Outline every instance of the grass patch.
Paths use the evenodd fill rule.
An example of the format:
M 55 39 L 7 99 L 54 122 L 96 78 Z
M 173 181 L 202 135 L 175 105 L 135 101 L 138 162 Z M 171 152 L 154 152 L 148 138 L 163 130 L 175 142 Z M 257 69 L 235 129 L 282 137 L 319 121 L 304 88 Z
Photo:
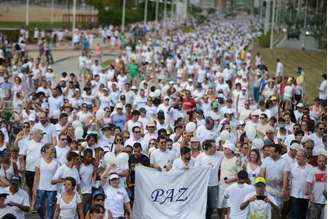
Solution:
M 285 76 L 295 76 L 297 69 L 300 65 L 304 70 L 305 84 L 305 101 L 308 103 L 312 102 L 314 98 L 318 96 L 319 92 L 319 88 L 321 80 L 321 75 L 326 72 L 327 66 L 327 53 L 322 51 L 304 51 L 296 49 L 275 48 L 271 50 L 268 48 L 262 48 L 258 46 L 255 46 L 252 51 L 253 54 L 260 53 L 262 58 L 262 61 L 268 66 L 270 74 L 274 77 L 276 65 L 276 59 L 280 58 L 285 68 Z
M 55 22 L 52 24 L 49 22 L 30 22 L 28 27 L 30 28 L 28 29 L 33 29 L 36 27 L 40 29 L 46 29 L 59 28 L 63 28 L 67 27 L 67 24 L 65 23 L 59 22 Z M 25 22 L 20 22 L 0 21 L 0 28 L 20 28 L 25 27 Z

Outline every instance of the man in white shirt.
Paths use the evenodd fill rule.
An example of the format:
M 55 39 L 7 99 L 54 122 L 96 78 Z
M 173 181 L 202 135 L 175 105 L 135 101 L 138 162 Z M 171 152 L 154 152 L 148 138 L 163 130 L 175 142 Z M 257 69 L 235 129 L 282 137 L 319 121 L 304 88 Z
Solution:
M 320 84 L 319 91 L 319 97 L 320 103 L 324 106 L 328 105 L 327 104 L 327 74 L 323 74 L 322 77 L 323 79 Z
M 11 177 L 10 182 L 10 186 L 5 188 L 5 193 L 9 194 L 6 201 L 8 206 L 10 206 L 12 211 L 17 218 L 21 219 L 25 219 L 25 213 L 30 211 L 30 206 L 29 197 L 26 191 L 20 188 L 21 182 L 20 176 L 16 176 L 16 175 Z
M 185 170 L 193 167 L 194 165 L 194 160 L 191 160 L 191 149 L 187 147 L 182 147 L 181 146 L 180 151 L 181 156 L 179 158 L 175 159 L 172 166 L 172 170 Z
M 41 141 L 44 134 L 44 132 L 40 129 L 33 129 L 31 133 L 32 135 L 32 139 L 27 143 L 25 144 L 28 145 L 24 148 L 25 150 L 19 153 L 25 157 L 25 164 L 21 165 L 25 168 L 25 171 L 26 183 L 32 193 L 35 171 L 35 167 L 38 160 L 41 156 L 41 149 L 44 144 Z
M 214 121 L 211 117 L 207 117 L 205 120 L 205 125 L 203 125 L 199 126 L 196 130 L 196 136 L 200 141 L 201 143 L 205 141 L 206 140 L 215 140 L 218 136 L 218 134 L 214 127 Z
M 223 154 L 217 151 L 214 140 L 205 140 L 203 143 L 204 153 L 198 155 L 195 161 L 195 167 L 204 166 L 202 167 L 207 167 L 211 168 L 210 178 L 209 181 L 207 193 L 207 202 L 206 219 L 210 219 L 213 212 L 213 210 L 217 208 L 218 198 L 219 183 L 218 179 L 219 171 L 222 159 L 223 159 Z
M 142 133 L 141 132 L 141 125 L 137 125 L 132 128 L 132 134 L 130 138 L 126 140 L 125 145 L 124 143 L 125 148 L 127 145 L 133 146 L 137 142 L 141 144 L 143 149 L 143 153 L 147 153 L 148 149 L 148 145 L 146 145 L 146 143 L 143 137 L 141 137 Z
M 291 206 L 293 218 L 306 218 L 307 214 L 309 198 L 309 196 L 305 194 L 307 184 L 305 179 L 307 179 L 312 171 L 312 167 L 308 164 L 307 163 L 307 153 L 305 149 L 301 149 L 297 151 L 297 155 L 296 156 L 297 162 L 291 165 L 290 173 L 291 183 L 290 197 L 291 201 Z
M 318 166 L 314 168 L 313 169 L 311 173 L 306 180 L 307 182 L 307 190 L 306 194 L 311 196 L 310 217 L 308 218 L 312 219 L 323 218 L 323 214 L 324 214 L 327 196 L 327 171 L 326 167 L 327 161 L 327 157 L 326 152 L 324 152 L 319 154 L 317 160 Z
M 246 183 L 249 181 L 247 172 L 243 170 L 242 170 L 237 173 L 238 181 L 228 186 L 224 193 L 224 198 L 227 199 L 227 206 L 228 210 L 227 215 L 229 219 L 236 219 L 245 218 L 247 215 L 247 211 L 243 210 L 240 209 L 240 206 L 246 195 L 250 193 L 255 191 L 254 186 Z
M 160 136 L 158 139 L 159 148 L 154 150 L 150 155 L 150 167 L 154 168 L 160 171 L 168 171 L 172 168 L 172 164 L 174 159 L 174 156 L 172 152 L 168 150 L 167 149 L 166 139 L 164 136 Z
M 283 77 L 284 73 L 284 66 L 280 60 L 281 59 L 277 59 L 276 68 L 276 77 Z
M 257 177 L 255 180 L 255 192 L 250 193 L 245 197 L 243 202 L 240 206 L 241 211 L 246 209 L 247 213 L 246 217 L 240 217 L 241 219 L 252 218 L 271 218 L 272 214 L 272 209 L 277 211 L 278 210 L 279 210 L 277 203 L 273 196 L 266 192 L 266 180 L 262 177 Z
M 56 145 L 57 141 L 57 137 L 56 130 L 55 126 L 49 122 L 48 118 L 48 114 L 44 112 L 41 112 L 40 115 L 39 120 L 40 118 L 40 122 L 36 124 L 35 125 L 32 129 L 33 132 L 33 129 L 40 129 L 44 133 L 42 141 L 43 144 L 52 143 L 50 144 Z

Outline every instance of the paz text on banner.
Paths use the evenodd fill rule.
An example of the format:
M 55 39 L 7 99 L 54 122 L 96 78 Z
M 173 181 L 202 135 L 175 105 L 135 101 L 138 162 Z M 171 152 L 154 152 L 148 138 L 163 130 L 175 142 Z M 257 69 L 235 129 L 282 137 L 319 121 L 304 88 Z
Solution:
M 174 218 L 183 219 L 201 219 L 205 218 L 207 197 L 207 188 L 210 172 L 210 168 L 199 167 L 181 171 L 160 172 L 156 170 L 141 166 L 136 167 L 135 197 L 134 206 L 134 219 L 170 219 Z

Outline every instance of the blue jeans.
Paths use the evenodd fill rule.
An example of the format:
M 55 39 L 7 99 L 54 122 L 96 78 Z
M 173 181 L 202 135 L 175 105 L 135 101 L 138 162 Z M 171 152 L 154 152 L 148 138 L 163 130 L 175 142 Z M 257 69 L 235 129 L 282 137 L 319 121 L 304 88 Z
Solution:
M 44 210 L 45 204 L 46 198 L 47 200 L 47 219 L 53 219 L 56 203 L 56 198 L 57 192 L 55 191 L 49 191 L 41 190 L 37 190 L 37 200 L 36 198 L 37 211 L 41 219 L 44 219 L 45 214 Z

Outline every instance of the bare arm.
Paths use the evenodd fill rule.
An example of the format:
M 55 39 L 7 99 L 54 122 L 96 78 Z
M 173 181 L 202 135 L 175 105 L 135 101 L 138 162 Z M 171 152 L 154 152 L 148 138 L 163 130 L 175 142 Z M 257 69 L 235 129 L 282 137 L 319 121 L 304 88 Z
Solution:
M 83 207 L 82 203 L 79 203 L 78 206 L 78 210 L 77 208 L 79 216 L 80 219 L 84 219 L 85 218 L 84 215 L 83 211 Z
M 56 206 L 56 207 L 53 219 L 58 219 L 59 217 L 60 211 L 60 207 L 58 203 Z

